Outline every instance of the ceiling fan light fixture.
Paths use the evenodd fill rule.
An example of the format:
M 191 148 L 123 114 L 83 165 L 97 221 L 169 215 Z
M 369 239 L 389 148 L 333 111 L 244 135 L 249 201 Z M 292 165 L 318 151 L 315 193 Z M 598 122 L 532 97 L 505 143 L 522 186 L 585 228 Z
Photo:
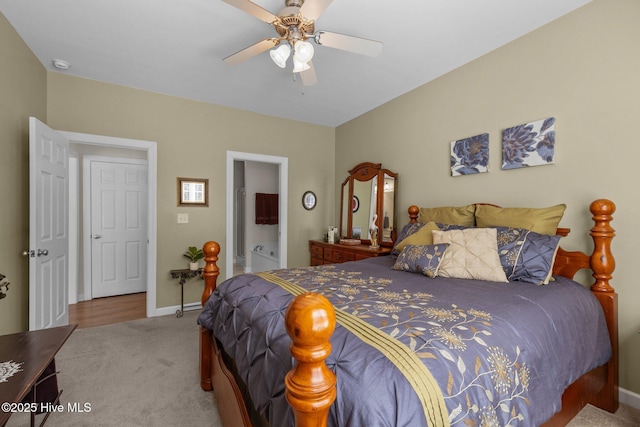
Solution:
M 274 49 L 270 50 L 270 55 L 275 64 L 282 68 L 286 68 L 286 62 L 290 55 L 291 50 L 289 45 L 285 43 Z
M 304 71 L 305 71 L 311 68 L 309 64 L 305 62 L 303 62 L 297 59 L 296 55 L 294 53 L 293 62 L 294 66 L 293 71 L 294 73 L 298 73 Z
M 297 41 L 294 46 L 294 58 L 301 62 L 305 64 L 311 60 L 314 54 L 314 49 L 312 44 L 308 42 L 304 41 Z

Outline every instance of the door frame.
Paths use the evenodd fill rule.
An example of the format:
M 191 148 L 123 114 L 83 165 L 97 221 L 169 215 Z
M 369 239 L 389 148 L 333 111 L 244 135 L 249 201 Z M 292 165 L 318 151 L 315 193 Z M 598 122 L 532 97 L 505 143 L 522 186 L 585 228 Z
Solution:
M 144 159 L 127 158 L 103 155 L 92 155 L 84 155 L 82 159 L 83 167 L 83 178 L 82 185 L 83 203 L 82 207 L 83 215 L 83 230 L 91 230 L 92 226 L 91 209 L 89 202 L 92 193 L 91 178 L 91 162 L 95 161 L 125 164 L 145 165 L 148 170 L 148 161 Z M 89 300 L 93 299 L 93 289 L 92 270 L 93 266 L 92 247 L 92 240 L 89 234 L 85 232 L 82 237 L 83 249 L 83 266 L 84 300 Z M 148 270 L 146 274 L 148 277 Z
M 231 151 L 227 151 L 226 183 L 226 261 L 225 266 L 227 279 L 233 277 L 233 263 L 235 250 L 234 227 L 235 222 L 234 207 L 234 197 L 235 193 L 234 178 L 234 161 L 250 161 L 275 164 L 279 166 L 278 170 L 279 176 L 279 228 L 278 232 L 279 236 L 279 268 L 287 268 L 287 255 L 288 193 L 288 158 L 284 157 Z
M 138 140 L 72 132 L 62 131 L 58 131 L 68 139 L 70 143 L 86 145 L 92 145 L 121 148 L 146 151 L 147 155 L 148 204 L 147 217 L 148 237 L 147 260 L 147 274 L 146 317 L 152 317 L 160 315 L 157 310 L 156 302 L 157 286 L 156 274 L 157 268 L 157 170 L 157 143 L 152 141 Z

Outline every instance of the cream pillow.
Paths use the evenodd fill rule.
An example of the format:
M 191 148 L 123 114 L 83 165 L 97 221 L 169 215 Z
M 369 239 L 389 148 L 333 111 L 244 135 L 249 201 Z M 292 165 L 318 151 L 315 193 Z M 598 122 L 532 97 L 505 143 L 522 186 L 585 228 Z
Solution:
M 467 206 L 453 207 L 420 208 L 418 222 L 426 223 L 432 221 L 436 223 L 451 224 L 470 227 L 474 226 L 475 217 L 474 219 L 475 205 L 465 205 Z
M 436 275 L 442 277 L 482 280 L 500 282 L 508 282 L 500 261 L 497 246 L 497 233 L 495 228 L 468 228 L 470 229 L 443 231 L 436 230 L 432 232 L 434 244 L 450 244 L 443 256 Z
M 418 246 L 431 245 L 433 244 L 433 240 L 432 231 L 439 229 L 435 222 L 428 222 L 421 227 L 418 231 L 410 235 L 394 246 L 398 251 L 402 251 L 406 245 L 414 245 Z
M 562 218 L 566 208 L 566 204 L 561 204 L 545 208 L 502 208 L 489 205 L 477 205 L 475 213 L 476 227 L 484 227 L 501 226 L 527 229 L 542 234 L 555 235 L 558 225 Z

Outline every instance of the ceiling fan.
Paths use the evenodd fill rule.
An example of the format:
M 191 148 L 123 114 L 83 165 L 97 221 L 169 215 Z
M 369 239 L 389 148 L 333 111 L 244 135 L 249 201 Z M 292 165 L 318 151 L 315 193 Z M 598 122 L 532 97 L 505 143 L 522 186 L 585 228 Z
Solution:
M 285 7 L 275 15 L 249 0 L 222 0 L 225 2 L 273 26 L 279 36 L 264 39 L 225 58 L 225 62 L 234 65 L 270 49 L 270 56 L 279 67 L 285 68 L 287 60 L 293 49 L 293 72 L 300 74 L 304 86 L 309 86 L 317 83 L 317 78 L 311 62 L 314 52 L 313 45 L 308 40 L 312 41 L 319 45 L 375 57 L 382 51 L 382 42 L 337 33 L 315 30 L 315 21 L 326 9 L 333 0 L 285 0 Z

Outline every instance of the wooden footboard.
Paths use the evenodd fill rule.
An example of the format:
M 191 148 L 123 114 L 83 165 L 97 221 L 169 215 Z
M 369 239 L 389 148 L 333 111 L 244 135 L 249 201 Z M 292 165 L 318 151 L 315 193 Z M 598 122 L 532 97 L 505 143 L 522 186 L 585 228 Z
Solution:
M 582 376 L 565 390 L 562 399 L 562 410 L 545 423 L 545 427 L 564 426 L 588 403 L 614 413 L 618 407 L 618 335 L 617 294 L 609 282 L 616 264 L 611 252 L 611 241 L 616 234 L 610 224 L 615 210 L 615 203 L 602 199 L 592 202 L 590 209 L 595 223 L 590 232 L 594 242 L 594 248 L 591 255 L 559 249 L 554 266 L 554 274 L 572 278 L 579 269 L 588 268 L 592 269 L 595 282 L 590 288 L 602 306 L 608 327 L 613 351 L 609 362 Z M 318 427 L 326 425 L 328 411 L 336 395 L 334 374 L 326 367 L 324 360 L 331 352 L 330 336 L 335 326 L 335 314 L 332 306 L 323 296 L 307 293 L 297 297 L 287 310 L 286 319 L 287 331 L 292 339 L 291 351 L 297 362 L 286 378 L 286 397 L 293 409 L 297 427 Z M 222 419 L 226 426 L 252 426 L 237 383 L 223 362 L 221 352 L 217 347 L 209 331 L 200 327 L 200 357 L 201 387 L 205 390 L 214 389 Z M 215 289 L 219 271 L 216 263 L 220 249 L 216 242 L 207 242 L 203 248 L 206 264 L 204 272 L 205 287 L 202 298 L 203 305 Z M 418 215 L 418 207 L 412 206 L 408 209 L 411 220 L 415 221 Z M 566 235 L 569 230 L 559 228 L 559 233 Z
M 334 309 L 330 302 L 320 294 L 306 293 L 295 298 L 288 307 L 285 318 L 287 332 L 292 339 L 291 352 L 297 361 L 296 365 L 287 375 L 285 379 L 287 400 L 292 407 L 297 427 L 315 427 L 326 426 L 328 411 L 336 396 L 336 378 L 332 371 L 325 365 L 325 360 L 331 353 L 330 338 L 335 328 L 336 321 Z M 252 427 L 252 422 L 239 385 L 232 373 L 224 363 L 222 351 L 218 347 L 210 331 L 200 325 L 200 364 L 201 388 L 206 391 L 214 390 L 218 409 L 224 425 Z M 207 242 L 203 248 L 206 264 L 203 273 L 205 284 L 202 299 L 203 306 L 215 289 L 219 270 L 216 264 L 220 248 L 217 242 Z

